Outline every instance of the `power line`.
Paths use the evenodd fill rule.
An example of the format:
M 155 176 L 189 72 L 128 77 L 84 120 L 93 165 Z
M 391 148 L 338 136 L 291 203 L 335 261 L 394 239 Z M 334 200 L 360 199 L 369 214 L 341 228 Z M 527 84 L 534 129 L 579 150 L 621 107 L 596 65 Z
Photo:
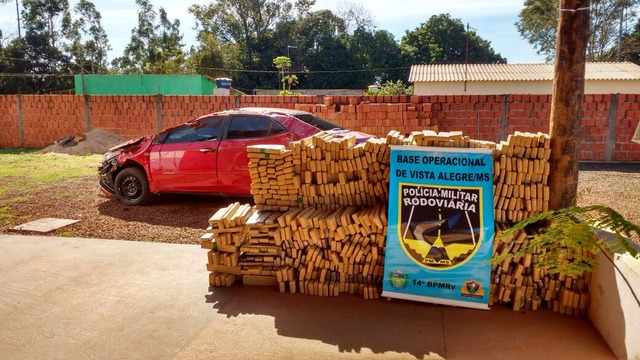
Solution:
M 301 71 L 292 71 L 291 74 L 305 74 L 309 75 L 318 74 L 333 74 L 356 73 L 403 70 L 411 69 L 408 67 L 397 67 L 393 68 L 358 69 L 336 70 Z M 199 70 L 203 70 L 233 73 L 244 73 L 267 74 L 278 74 L 280 71 L 264 70 L 244 70 L 220 68 L 214 68 L 200 67 Z M 75 75 L 73 74 L 49 74 L 27 73 L 0 73 L 0 77 L 24 77 L 37 76 L 60 77 L 70 77 Z M 0 59 L 12 59 L 10 58 L 6 58 L 0 57 Z M 172 74 L 176 76 L 181 74 Z M 15 59 L 19 61 L 23 59 Z M 147 74 L 151 76 L 155 74 Z
M 296 74 L 317 74 L 328 73 L 332 74 L 343 73 L 358 73 L 363 72 L 382 71 L 386 71 L 403 70 L 410 69 L 410 67 L 396 67 L 392 68 L 385 68 L 363 69 L 356 69 L 334 70 L 301 71 L 289 71 L 289 73 Z M 273 74 L 277 74 L 280 72 L 276 70 L 247 70 L 219 68 L 199 67 L 198 70 L 206 70 L 226 72 L 237 73 L 258 73 Z
M 15 77 L 15 78 L 24 77 L 50 77 L 54 78 L 71 77 L 76 76 L 73 74 L 50 74 L 28 73 L 0 73 L 0 77 L 6 77 L 10 78 Z

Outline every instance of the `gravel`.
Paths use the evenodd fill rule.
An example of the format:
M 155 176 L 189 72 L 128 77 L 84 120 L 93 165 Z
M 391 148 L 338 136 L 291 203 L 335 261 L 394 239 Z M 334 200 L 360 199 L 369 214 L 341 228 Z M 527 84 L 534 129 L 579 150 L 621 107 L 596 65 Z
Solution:
M 59 229 L 48 234 L 54 236 L 65 236 L 191 244 L 197 244 L 208 225 L 208 219 L 220 208 L 237 201 L 241 203 L 251 203 L 251 198 L 231 198 L 212 196 L 178 195 L 169 195 L 159 196 L 151 205 L 135 207 L 123 205 L 116 200 L 104 197 L 99 190 L 97 176 L 61 182 L 46 189 L 28 190 L 29 198 L 11 205 L 11 218 L 3 220 L 0 212 L 0 233 L 8 232 L 10 227 L 45 217 L 63 218 L 81 220 L 76 224 Z M 592 205 L 597 204 L 611 207 L 636 224 L 640 224 L 640 164 L 604 163 L 586 163 L 580 165 L 578 205 Z

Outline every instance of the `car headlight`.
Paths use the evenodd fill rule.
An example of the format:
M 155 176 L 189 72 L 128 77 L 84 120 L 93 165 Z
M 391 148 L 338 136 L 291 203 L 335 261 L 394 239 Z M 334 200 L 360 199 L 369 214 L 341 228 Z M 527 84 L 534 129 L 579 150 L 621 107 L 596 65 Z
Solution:
M 122 154 L 122 150 L 118 150 L 114 151 L 108 152 L 104 154 L 102 160 L 103 162 L 107 162 L 119 155 L 121 152 Z

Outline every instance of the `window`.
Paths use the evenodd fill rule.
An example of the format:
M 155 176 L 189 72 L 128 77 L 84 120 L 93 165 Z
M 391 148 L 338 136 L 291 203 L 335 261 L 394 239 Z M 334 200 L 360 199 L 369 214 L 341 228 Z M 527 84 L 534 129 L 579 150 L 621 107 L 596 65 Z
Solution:
M 225 117 L 212 117 L 198 120 L 198 121 L 188 123 L 175 130 L 168 134 L 164 143 L 180 143 L 185 142 L 208 141 L 219 140 L 221 127 Z
M 285 132 L 287 131 L 284 127 L 271 118 L 266 116 L 246 115 L 236 116 L 232 118 L 227 137 L 227 139 L 254 138 L 265 137 Z

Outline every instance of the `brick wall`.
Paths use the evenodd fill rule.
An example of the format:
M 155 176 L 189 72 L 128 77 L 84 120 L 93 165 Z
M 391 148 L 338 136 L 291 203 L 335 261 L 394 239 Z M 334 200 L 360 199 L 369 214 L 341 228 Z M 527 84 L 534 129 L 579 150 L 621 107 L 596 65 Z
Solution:
M 392 129 L 405 134 L 415 130 L 432 129 L 436 127 L 440 131 L 460 131 L 474 139 L 499 142 L 516 131 L 549 133 L 551 95 L 541 95 L 359 96 L 235 96 L 135 96 L 106 95 L 92 96 L 61 95 L 0 95 L 0 147 L 44 147 L 65 136 L 98 128 L 129 138 L 151 134 L 208 113 L 243 106 L 294 108 L 313 112 L 342 126 L 379 136 L 385 135 Z M 640 119 L 640 94 L 606 94 L 602 95 L 585 95 L 580 154 L 582 160 L 609 161 L 640 161 L 640 145 L 631 141 Z

